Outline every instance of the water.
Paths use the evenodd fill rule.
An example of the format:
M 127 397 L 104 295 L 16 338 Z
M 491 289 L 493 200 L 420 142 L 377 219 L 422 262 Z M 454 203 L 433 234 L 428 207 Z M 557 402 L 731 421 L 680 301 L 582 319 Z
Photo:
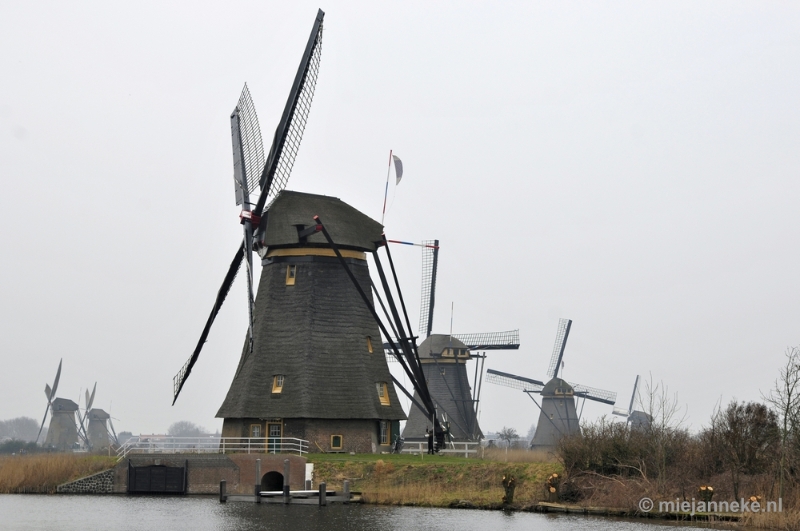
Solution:
M 571 530 L 582 531 L 665 531 L 665 523 L 640 520 L 623 520 L 573 515 L 549 515 L 530 513 L 452 509 L 356 505 L 302 506 L 286 506 L 273 504 L 235 503 L 220 504 L 215 497 L 153 497 L 54 495 L 0 495 L 0 530 L 28 531 L 35 530 L 82 531 L 100 529 L 114 531 L 137 530 L 166 530 L 189 529 L 200 531 L 294 530 L 311 531 L 386 531 L 415 529 L 433 531 L 517 531 Z M 669 529 L 698 529 L 685 526 L 669 525 Z

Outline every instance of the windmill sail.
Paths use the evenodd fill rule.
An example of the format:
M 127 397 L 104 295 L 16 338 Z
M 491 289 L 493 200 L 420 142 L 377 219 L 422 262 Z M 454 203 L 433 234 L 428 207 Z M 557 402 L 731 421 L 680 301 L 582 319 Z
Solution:
M 558 371 L 560 367 L 572 322 L 571 320 L 563 318 L 559 320 L 558 330 L 550 363 L 547 373 L 548 377 L 557 377 Z
M 258 215 L 264 212 L 267 199 L 273 197 L 285 188 L 302 138 L 317 80 L 321 55 L 323 11 L 319 10 L 280 121 L 276 129 L 271 148 L 258 181 L 261 191 L 257 204 L 252 210 Z M 252 265 L 251 255 L 253 239 L 249 231 L 250 222 L 245 224 L 245 236 L 233 259 L 206 324 L 193 354 L 174 378 L 174 404 L 200 353 L 217 314 L 229 291 L 243 258 L 247 258 L 248 274 L 248 289 L 250 320 L 250 339 L 252 348 Z M 249 170 L 248 164 L 258 166 L 258 147 L 252 147 L 253 156 L 244 154 L 252 151 L 247 143 L 256 143 L 257 120 L 254 110 L 252 120 L 245 117 L 246 112 L 240 109 L 237 117 L 239 125 L 234 134 L 234 145 L 238 134 L 241 148 L 241 159 L 239 169 L 243 175 Z M 249 192 L 250 176 L 244 175 L 238 179 L 245 197 Z M 245 108 L 252 103 L 248 92 L 239 99 Z M 261 220 L 260 228 L 265 227 L 266 215 Z M 242 129 L 242 123 L 249 120 L 249 124 Z M 238 156 L 234 147 L 234 157 Z
M 525 391 L 526 392 L 539 392 L 543 389 L 545 384 L 540 381 L 498 371 L 491 369 L 487 369 L 486 382 L 491 383 Z
M 257 114 L 248 88 L 245 84 L 234 112 L 237 118 L 236 123 L 236 130 L 234 134 L 234 145 L 236 194 L 237 206 L 245 201 L 244 190 L 249 194 L 253 192 L 259 184 L 259 180 L 265 164 L 265 158 L 263 144 Z M 239 174 L 242 178 L 236 178 Z M 238 163 L 242 165 L 237 168 Z
M 324 12 L 319 10 L 280 121 L 274 135 L 272 145 L 260 179 L 261 193 L 255 212 L 262 213 L 267 200 L 273 198 L 284 189 L 288 181 L 302 138 L 313 98 L 319 70 L 321 55 Z
M 509 331 L 485 333 L 459 334 L 453 334 L 453 337 L 463 342 L 471 350 L 514 350 L 519 349 L 520 344 L 519 333 L 519 329 Z
M 432 329 L 433 313 L 435 301 L 435 293 L 438 262 L 439 240 L 424 240 L 422 244 L 422 290 L 420 308 L 419 333 L 427 338 L 431 335 Z

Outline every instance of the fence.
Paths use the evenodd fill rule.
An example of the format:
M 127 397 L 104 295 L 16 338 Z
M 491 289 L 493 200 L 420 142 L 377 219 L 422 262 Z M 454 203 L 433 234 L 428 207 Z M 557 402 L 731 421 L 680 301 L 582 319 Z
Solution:
M 438 453 L 444 455 L 462 455 L 466 458 L 471 457 L 477 457 L 480 442 L 449 442 L 445 448 L 440 449 Z M 428 447 L 427 442 L 415 442 L 405 441 L 401 453 L 406 454 L 412 454 L 427 453 Z
M 126 458 L 129 454 L 178 453 L 293 453 L 301 456 L 308 452 L 308 441 L 296 438 L 274 437 L 247 438 L 225 437 L 140 437 L 133 437 L 124 443 L 117 451 L 118 461 Z

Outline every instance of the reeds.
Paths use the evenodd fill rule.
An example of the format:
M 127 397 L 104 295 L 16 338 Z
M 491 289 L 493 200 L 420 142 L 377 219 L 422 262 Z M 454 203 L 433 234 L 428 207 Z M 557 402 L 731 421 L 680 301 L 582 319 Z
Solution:
M 488 508 L 500 506 L 504 491 L 501 483 L 503 475 L 512 474 L 517 480 L 515 505 L 521 507 L 532 505 L 544 497 L 544 482 L 550 474 L 561 470 L 557 463 L 511 462 L 511 458 L 521 459 L 522 452 L 516 453 L 509 451 L 509 462 L 472 459 L 453 460 L 446 458 L 441 460 L 437 457 L 411 462 L 404 456 L 381 456 L 387 458 L 376 461 L 321 462 L 315 463 L 315 481 L 327 481 L 329 488 L 341 488 L 344 478 L 351 481 L 351 490 L 361 492 L 363 500 L 368 503 L 394 505 L 410 505 L 444 507 L 456 505 Z
M 4 456 L 0 457 L 0 493 L 6 494 L 13 493 L 54 493 L 58 485 L 108 469 L 115 464 L 116 459 L 103 456 L 64 454 L 35 454 L 30 455 Z

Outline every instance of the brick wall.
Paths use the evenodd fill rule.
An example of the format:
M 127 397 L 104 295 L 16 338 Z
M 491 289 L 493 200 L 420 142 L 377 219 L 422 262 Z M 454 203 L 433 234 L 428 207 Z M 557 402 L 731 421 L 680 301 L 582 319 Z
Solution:
M 346 420 L 324 419 L 288 419 L 284 425 L 284 436 L 301 438 L 309 441 L 309 451 L 313 453 L 324 451 L 337 451 L 361 453 L 375 453 L 384 450 L 389 450 L 389 446 L 378 445 L 377 420 Z M 333 449 L 331 446 L 331 435 L 342 435 L 342 449 Z

